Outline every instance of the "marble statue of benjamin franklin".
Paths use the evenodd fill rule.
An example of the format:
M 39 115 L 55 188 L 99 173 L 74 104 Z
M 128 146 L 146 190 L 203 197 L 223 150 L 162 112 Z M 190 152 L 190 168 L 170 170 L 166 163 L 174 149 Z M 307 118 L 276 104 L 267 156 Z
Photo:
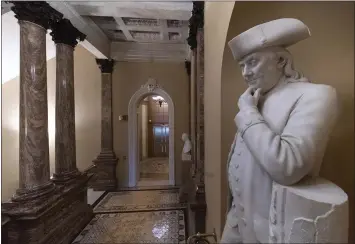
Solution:
M 228 159 L 229 204 L 225 227 L 221 239 L 221 243 L 264 243 L 269 242 L 269 218 L 273 184 L 275 182 L 283 186 L 291 186 L 307 176 L 314 176 L 318 175 L 330 132 L 334 126 L 337 115 L 337 97 L 335 89 L 327 85 L 313 84 L 293 67 L 292 55 L 286 48 L 310 36 L 309 28 L 302 22 L 296 19 L 285 18 L 268 22 L 254 27 L 233 38 L 228 44 L 236 61 L 239 65 L 244 79 L 249 87 L 240 97 L 238 103 L 239 110 L 234 120 L 238 130 L 235 137 Z

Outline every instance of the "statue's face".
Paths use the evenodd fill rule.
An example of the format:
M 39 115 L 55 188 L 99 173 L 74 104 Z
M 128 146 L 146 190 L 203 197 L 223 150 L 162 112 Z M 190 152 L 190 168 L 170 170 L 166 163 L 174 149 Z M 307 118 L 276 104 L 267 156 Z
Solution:
M 184 133 L 182 135 L 182 141 L 185 141 L 187 139 L 187 135 L 188 134 Z
M 269 50 L 265 50 L 261 51 L 255 52 L 244 57 L 239 63 L 240 67 L 242 70 L 242 74 L 248 86 L 256 89 L 261 88 L 263 93 L 267 92 L 276 85 L 279 81 L 283 73 L 282 68 L 282 64 L 279 59 L 275 52 Z

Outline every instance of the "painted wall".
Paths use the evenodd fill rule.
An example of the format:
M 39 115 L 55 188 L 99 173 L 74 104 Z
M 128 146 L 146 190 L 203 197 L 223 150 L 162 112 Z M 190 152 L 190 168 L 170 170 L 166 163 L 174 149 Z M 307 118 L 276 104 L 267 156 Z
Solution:
M 223 57 L 224 45 L 226 38 L 229 23 L 235 2 L 205 2 L 205 21 L 204 25 L 205 37 L 205 75 L 205 107 L 204 105 L 205 120 L 205 182 L 207 209 L 207 213 L 206 217 L 207 221 L 206 232 L 211 233 L 215 227 L 217 236 L 220 236 L 223 223 L 221 217 L 221 206 L 225 204 L 221 193 L 224 188 L 221 188 L 221 175 L 225 170 L 221 165 L 221 128 L 222 124 L 221 117 L 221 72 Z
M 20 27 L 13 11 L 10 11 L 1 15 L 2 26 L 1 33 L 1 45 L 2 49 L 1 54 L 1 77 L 2 83 L 15 79 L 19 76 L 20 62 Z M 49 30 L 46 35 L 46 57 L 47 61 L 55 57 L 56 52 L 56 48 Z
M 75 106 L 77 167 L 82 171 L 92 165 L 92 160 L 100 153 L 101 133 L 101 76 L 100 71 L 95 61 L 95 57 L 83 48 L 81 46 L 77 46 L 74 53 L 74 66 Z M 3 201 L 11 197 L 18 187 L 19 173 L 19 76 L 2 85 L 2 197 Z M 51 175 L 54 171 L 55 165 L 55 85 L 56 62 L 54 58 L 47 62 L 48 113 L 50 169 Z
M 188 77 L 185 68 L 184 63 L 173 63 L 123 62 L 119 62 L 115 64 L 113 75 L 113 119 L 114 141 L 114 150 L 119 159 L 117 170 L 117 175 L 120 186 L 128 186 L 128 125 L 127 121 L 118 121 L 119 115 L 127 115 L 129 101 L 136 91 L 147 82 L 150 77 L 155 78 L 157 82 L 170 96 L 174 102 L 175 110 L 175 161 L 176 183 L 180 185 L 180 156 L 183 144 L 179 137 L 183 132 L 188 131 L 189 126 L 188 117 L 189 112 L 188 101 Z
M 315 83 L 322 83 L 330 85 L 336 88 L 342 109 L 338 123 L 330 139 L 321 172 L 321 176 L 330 180 L 338 185 L 348 193 L 350 201 L 350 216 L 353 216 L 354 196 L 354 73 L 354 3 L 350 2 L 236 2 L 230 24 L 226 42 L 246 30 L 260 23 L 283 17 L 291 17 L 300 19 L 311 29 L 312 37 L 293 46 L 289 50 L 294 54 L 295 67 L 303 73 Z M 228 154 L 236 129 L 233 119 L 237 112 L 237 100 L 247 87 L 243 80 L 241 73 L 228 47 L 226 45 L 223 62 L 221 90 L 222 94 L 221 115 L 221 156 L 222 178 L 226 178 L 225 169 Z M 353 230 L 353 218 L 350 217 L 351 225 L 349 229 Z M 226 181 L 223 181 L 222 189 L 227 189 Z M 226 199 L 226 193 L 222 190 L 222 199 Z M 350 233 L 350 243 L 353 243 L 353 233 Z M 222 213 L 224 213 L 226 205 L 222 204 Z

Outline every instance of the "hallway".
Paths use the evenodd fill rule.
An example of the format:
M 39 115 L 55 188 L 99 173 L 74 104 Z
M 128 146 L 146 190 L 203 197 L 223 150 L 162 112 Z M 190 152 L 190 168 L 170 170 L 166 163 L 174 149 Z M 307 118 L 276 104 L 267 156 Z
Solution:
M 17 71 L 4 77 L 2 91 L 2 109 L 5 118 L 2 122 L 2 140 L 8 142 L 3 146 L 2 169 L 2 243 L 17 244 L 61 244 L 78 243 L 82 244 L 117 243 L 186 243 L 188 236 L 206 232 L 206 203 L 204 183 L 203 144 L 204 57 L 203 2 L 106 2 L 46 2 L 14 1 L 6 3 L 7 8 L 2 10 L 2 17 L 6 17 L 6 31 L 1 33 L 7 37 L 3 45 L 7 51 L 4 58 L 10 66 L 6 71 Z M 195 147 L 194 161 L 182 162 L 181 155 L 184 145 L 180 135 L 184 133 L 191 133 Z
M 156 157 L 152 158 L 149 158 L 145 159 L 140 162 L 140 178 L 138 182 L 138 186 L 161 186 L 168 185 L 169 183 L 169 159 L 165 157 Z
M 137 187 L 133 191 L 132 189 L 122 190 L 115 192 L 107 192 L 100 197 L 93 205 L 95 216 L 85 228 L 81 232 L 72 243 L 74 244 L 135 243 L 185 243 L 187 238 L 186 234 L 187 230 L 186 222 L 186 209 L 187 205 L 184 203 L 179 203 L 178 188 L 161 189 L 146 189 Z

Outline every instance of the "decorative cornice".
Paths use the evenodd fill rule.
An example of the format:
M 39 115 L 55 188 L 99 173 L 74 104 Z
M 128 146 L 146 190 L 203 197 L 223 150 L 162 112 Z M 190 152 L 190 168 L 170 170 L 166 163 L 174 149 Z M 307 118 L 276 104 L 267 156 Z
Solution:
M 194 1 L 193 4 L 192 15 L 189 20 L 189 36 L 187 39 L 188 45 L 190 46 L 191 50 L 196 48 L 197 46 L 197 40 L 196 38 L 197 34 L 197 30 L 204 27 L 204 2 L 202 1 Z
M 84 41 L 86 37 L 86 35 L 82 33 L 76 28 L 72 25 L 72 23 L 67 19 L 63 19 L 58 22 L 54 23 L 52 26 L 52 31 L 50 34 L 52 37 L 52 39 L 56 44 L 61 43 L 69 45 L 73 47 L 74 48 L 78 43 L 77 39 L 81 40 L 79 41 Z
M 102 73 L 112 73 L 113 71 L 114 60 L 112 59 L 96 59 L 96 63 L 98 64 L 100 69 Z
M 191 76 L 191 62 L 189 61 L 185 61 L 185 65 L 186 71 L 189 77 Z
M 54 24 L 59 21 L 63 18 L 63 14 L 59 12 L 50 6 L 47 2 L 41 1 L 8 1 L 14 5 L 10 9 L 15 13 L 15 17 L 19 20 L 28 21 L 36 24 L 41 26 L 46 29 L 48 29 Z

